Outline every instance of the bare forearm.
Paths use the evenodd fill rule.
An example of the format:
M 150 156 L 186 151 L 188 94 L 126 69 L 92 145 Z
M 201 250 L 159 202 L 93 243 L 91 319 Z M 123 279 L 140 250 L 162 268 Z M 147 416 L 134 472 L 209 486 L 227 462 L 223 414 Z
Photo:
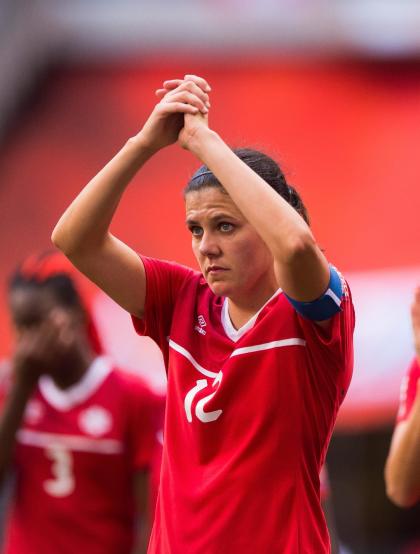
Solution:
M 139 471 L 134 476 L 134 493 L 137 512 L 137 520 L 135 542 L 132 554 L 146 554 L 150 536 L 151 526 L 149 506 L 149 494 L 150 488 L 149 477 L 149 473 L 145 471 Z
M 386 487 L 388 496 L 398 505 L 402 507 L 408 507 L 414 504 L 420 497 L 420 397 L 415 402 L 411 413 L 406 423 L 399 424 L 404 426 L 393 441 L 386 465 L 385 472 Z
M 202 129 L 192 137 L 188 147 L 215 175 L 249 223 L 255 228 L 273 255 L 278 283 L 285 292 L 297 300 L 308 301 L 315 299 L 325 291 L 329 278 L 328 264 L 322 252 L 317 245 L 309 227 L 299 213 L 279 194 L 256 173 L 236 156 L 217 134 L 207 129 Z
M 153 152 L 142 146 L 141 138 L 137 136 L 129 140 L 117 154 L 86 186 L 62 215 L 53 232 L 52 239 L 55 245 L 70 257 L 81 250 L 94 248 L 101 244 L 108 235 L 108 230 L 122 195 L 127 186 L 136 173 L 151 156 Z
M 201 161 L 208 166 L 225 188 L 235 203 L 250 223 L 258 230 L 265 242 L 275 250 L 280 250 L 279 254 L 287 257 L 289 245 L 286 241 L 313 241 L 312 234 L 309 228 L 300 215 L 285 200 L 263 181 L 263 179 L 237 157 L 234 153 L 218 135 L 211 131 L 207 131 L 204 138 L 197 140 L 194 145 L 194 152 Z
M 2 482 L 11 460 L 15 444 L 15 440 L 16 434 L 21 424 L 23 416 L 28 400 L 32 393 L 32 387 L 15 385 L 11 390 L 7 398 L 0 421 L 0 482 Z
M 146 554 L 148 546 L 150 535 L 150 527 L 146 527 L 142 526 L 138 531 L 137 535 L 135 539 L 135 544 L 132 551 L 132 554 Z

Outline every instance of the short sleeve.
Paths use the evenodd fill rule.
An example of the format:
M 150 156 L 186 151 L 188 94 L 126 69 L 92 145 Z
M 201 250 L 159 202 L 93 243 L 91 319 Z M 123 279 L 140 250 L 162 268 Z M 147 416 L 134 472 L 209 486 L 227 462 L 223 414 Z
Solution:
M 131 466 L 133 470 L 147 469 L 153 471 L 156 458 L 156 454 L 160 448 L 160 441 L 163 425 L 163 418 L 162 399 L 151 391 L 143 382 L 136 378 L 129 382 L 128 423 L 128 447 Z
M 407 419 L 410 413 L 416 397 L 417 383 L 420 378 L 420 366 L 417 360 L 414 358 L 407 372 L 402 381 L 400 389 L 400 397 L 399 408 L 397 416 L 397 423 L 401 422 Z
M 346 365 L 353 366 L 353 336 L 355 324 L 355 314 L 350 290 L 348 284 L 343 279 L 343 296 L 340 311 L 335 314 L 331 319 L 331 323 L 329 328 L 325 329 L 313 321 L 309 320 L 298 314 L 299 323 L 309 348 L 317 351 L 328 358 L 330 362 L 338 367 L 343 367 Z
M 185 282 L 196 274 L 193 270 L 184 266 L 174 263 L 141 256 L 144 265 L 146 276 L 146 289 L 145 314 L 142 319 L 132 316 L 133 325 L 138 334 L 151 337 L 159 346 L 162 350 L 164 357 L 166 363 L 167 361 L 167 338 L 169 335 L 176 301 L 178 293 Z

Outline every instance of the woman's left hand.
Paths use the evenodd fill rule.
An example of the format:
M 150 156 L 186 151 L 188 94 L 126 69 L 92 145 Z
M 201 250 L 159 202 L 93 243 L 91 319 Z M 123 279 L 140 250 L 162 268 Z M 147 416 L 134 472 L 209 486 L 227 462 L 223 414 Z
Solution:
M 198 138 L 203 130 L 208 132 L 208 114 L 203 114 L 201 111 L 196 114 L 184 114 L 184 125 L 180 131 L 178 137 L 178 142 L 182 148 L 189 150 L 193 150 L 194 139 Z M 212 91 L 206 80 L 200 77 L 193 75 L 185 75 L 183 79 L 176 79 L 165 81 L 163 84 L 163 88 L 156 91 L 156 95 L 159 97 L 163 97 L 180 86 L 183 82 L 188 81 L 192 82 L 199 88 L 201 93 L 207 97 L 206 105 L 209 109 L 210 103 L 208 100 L 208 92 Z

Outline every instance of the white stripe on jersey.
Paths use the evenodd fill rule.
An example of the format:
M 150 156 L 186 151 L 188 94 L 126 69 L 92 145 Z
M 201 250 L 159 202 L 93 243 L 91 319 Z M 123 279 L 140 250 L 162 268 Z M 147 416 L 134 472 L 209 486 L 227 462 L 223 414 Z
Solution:
M 68 448 L 70 450 L 75 451 L 104 454 L 118 454 L 123 452 L 123 445 L 120 441 L 112 439 L 92 439 L 88 437 L 75 435 L 57 434 L 24 429 L 17 432 L 17 441 L 22 444 L 43 448 L 50 448 L 53 446 L 60 446 Z
M 288 338 L 290 339 L 285 339 L 261 344 L 252 346 L 235 349 L 232 353 L 230 357 L 232 357 L 243 354 L 271 349 L 280 347 L 293 346 L 295 345 L 300 346 L 306 346 L 306 340 L 299 338 Z
M 218 373 L 213 372 L 206 369 L 201 366 L 186 349 L 176 343 L 171 339 L 169 339 L 169 346 L 182 355 L 191 362 L 191 363 L 199 372 L 208 377 L 212 377 L 213 378 L 217 377 Z
M 234 349 L 230 356 L 231 357 L 254 352 L 262 351 L 275 348 L 291 346 L 306 346 L 306 340 L 299 338 L 289 338 L 251 346 Z M 206 376 L 215 378 L 220 374 L 208 370 L 201 366 L 185 348 L 177 344 L 171 339 L 169 339 L 169 346 L 182 355 L 201 373 Z
M 341 299 L 337 297 L 337 296 L 331 288 L 329 288 L 324 294 L 332 298 L 336 305 L 340 307 L 341 305 Z

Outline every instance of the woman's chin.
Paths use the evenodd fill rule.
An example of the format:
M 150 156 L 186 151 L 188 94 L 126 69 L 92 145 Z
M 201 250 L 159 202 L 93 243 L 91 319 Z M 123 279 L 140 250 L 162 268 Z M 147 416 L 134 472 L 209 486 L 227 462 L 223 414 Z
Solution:
M 225 283 L 219 281 L 213 282 L 215 281 L 211 282 L 207 282 L 212 292 L 217 296 L 227 296 L 229 295 L 230 287 Z

